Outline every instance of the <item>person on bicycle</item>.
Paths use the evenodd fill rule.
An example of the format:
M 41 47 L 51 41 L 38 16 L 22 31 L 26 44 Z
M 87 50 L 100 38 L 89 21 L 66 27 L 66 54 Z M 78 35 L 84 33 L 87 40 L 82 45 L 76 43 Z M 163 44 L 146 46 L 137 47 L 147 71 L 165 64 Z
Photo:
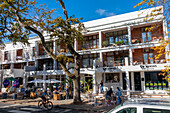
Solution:
M 47 95 L 47 90 L 45 90 L 41 96 L 41 100 L 42 98 L 43 102 L 46 102 L 46 97 L 48 94 Z

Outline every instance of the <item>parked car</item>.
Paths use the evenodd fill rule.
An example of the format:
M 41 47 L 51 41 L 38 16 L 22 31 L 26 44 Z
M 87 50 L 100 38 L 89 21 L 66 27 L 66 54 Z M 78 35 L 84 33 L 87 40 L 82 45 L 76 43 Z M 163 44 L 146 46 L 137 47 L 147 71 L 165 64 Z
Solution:
M 160 102 L 153 102 L 149 101 L 151 102 L 135 103 L 136 102 L 128 103 L 124 103 L 122 106 L 120 105 L 113 109 L 108 112 L 109 113 L 170 113 L 170 107 L 169 103 L 164 102 L 164 104 L 162 101 L 162 104 L 160 100 Z

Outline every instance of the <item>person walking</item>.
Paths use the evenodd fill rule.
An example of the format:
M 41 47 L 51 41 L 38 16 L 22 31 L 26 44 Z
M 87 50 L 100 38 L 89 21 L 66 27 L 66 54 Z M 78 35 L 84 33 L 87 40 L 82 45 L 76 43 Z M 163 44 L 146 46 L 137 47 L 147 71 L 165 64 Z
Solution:
M 122 94 L 118 86 L 117 88 L 116 95 L 118 103 L 118 105 L 121 104 L 121 100 L 122 102 L 121 98 Z
M 102 89 L 101 92 L 103 93 L 104 92 L 103 87 L 103 81 L 101 79 L 100 85 Z

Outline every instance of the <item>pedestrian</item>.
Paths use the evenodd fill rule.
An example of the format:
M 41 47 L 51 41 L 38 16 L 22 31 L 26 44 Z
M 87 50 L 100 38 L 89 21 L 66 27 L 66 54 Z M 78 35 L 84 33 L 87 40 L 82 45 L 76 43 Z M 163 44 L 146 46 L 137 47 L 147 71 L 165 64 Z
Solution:
M 103 93 L 104 92 L 103 87 L 103 81 L 101 79 L 100 85 L 102 89 L 101 92 Z
M 122 102 L 121 98 L 122 94 L 118 86 L 117 88 L 116 95 L 118 103 L 119 104 L 121 104 L 121 100 Z
M 112 89 L 111 87 L 109 91 L 107 91 L 106 95 L 107 105 L 109 106 L 111 103 L 111 96 L 113 93 Z

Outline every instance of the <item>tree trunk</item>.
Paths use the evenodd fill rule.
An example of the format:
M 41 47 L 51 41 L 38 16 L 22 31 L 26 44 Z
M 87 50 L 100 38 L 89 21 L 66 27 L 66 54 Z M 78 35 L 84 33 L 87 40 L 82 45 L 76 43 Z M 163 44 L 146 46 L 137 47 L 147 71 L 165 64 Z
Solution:
M 74 79 L 73 80 L 73 88 L 74 86 L 73 91 L 74 89 L 73 94 L 73 103 L 76 104 L 81 103 L 80 92 L 80 77 L 81 76 L 77 77 Z

